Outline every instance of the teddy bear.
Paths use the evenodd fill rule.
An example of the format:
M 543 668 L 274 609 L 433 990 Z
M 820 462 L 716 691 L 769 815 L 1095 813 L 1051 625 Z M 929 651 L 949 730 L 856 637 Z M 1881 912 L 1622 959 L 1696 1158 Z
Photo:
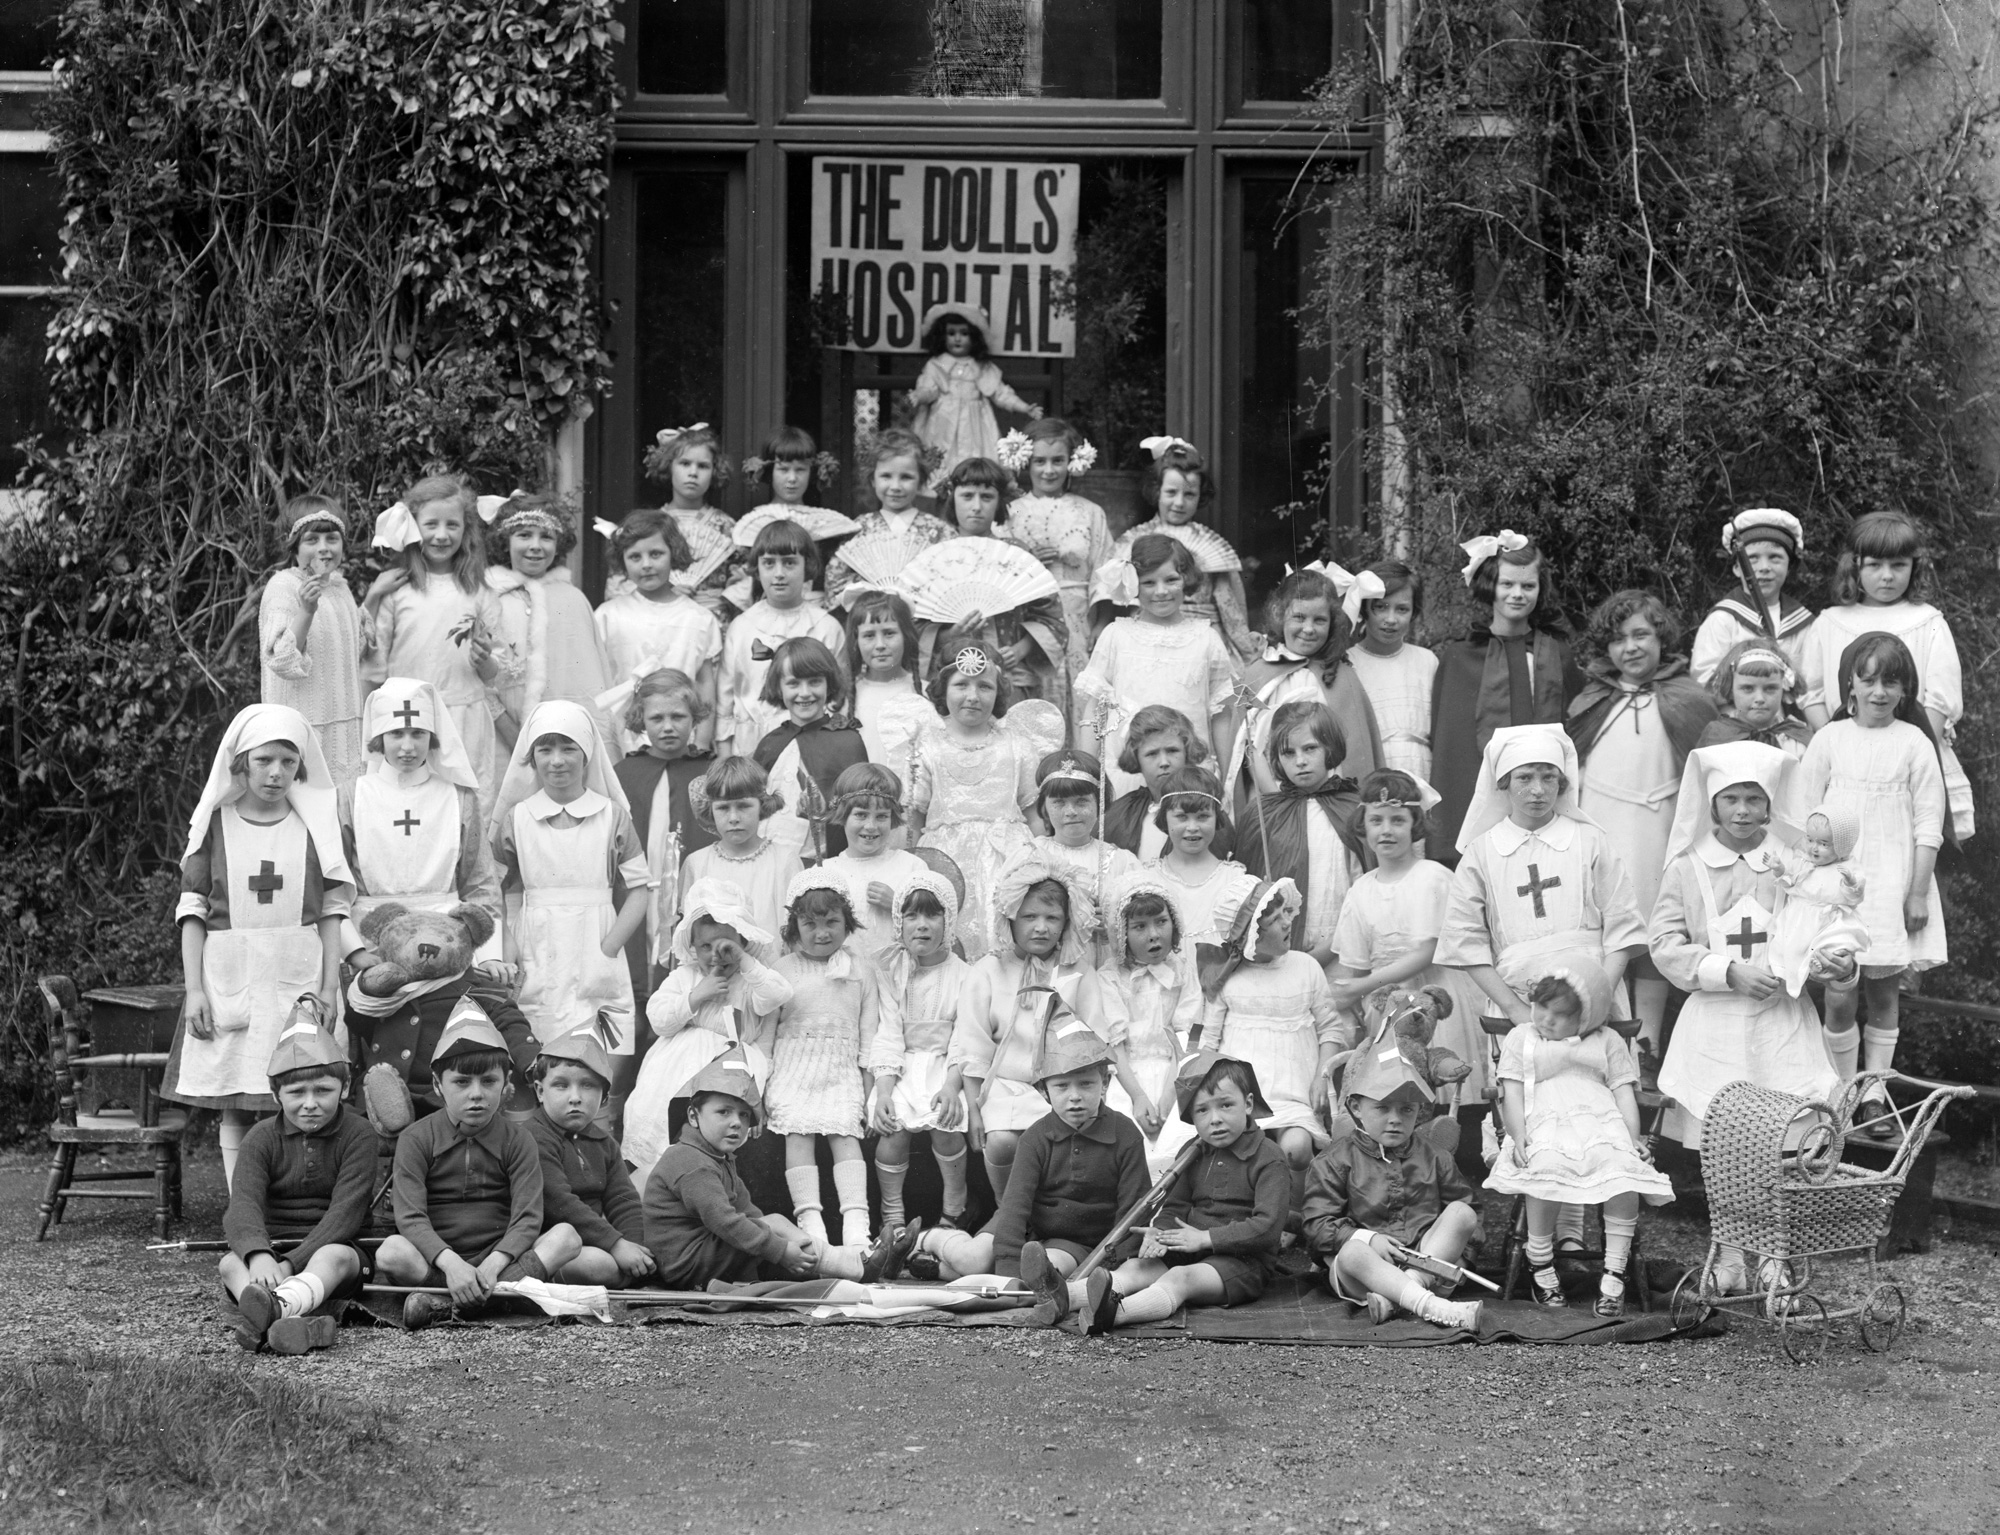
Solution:
M 1417 987 L 1390 985 L 1373 990 L 1364 1000 L 1364 1049 L 1387 1034 L 1411 1070 L 1436 1091 L 1469 1078 L 1472 1069 L 1452 1051 L 1431 1044 L 1438 1021 L 1452 1013 L 1453 999 L 1445 989 L 1436 985 Z
M 513 1083 L 522 1093 L 540 1046 L 505 981 L 474 966 L 475 950 L 493 934 L 493 918 L 484 908 L 462 903 L 445 910 L 414 908 L 389 901 L 366 912 L 356 924 L 368 946 L 344 999 L 346 1022 L 370 1111 L 396 1098 L 386 1079 L 393 1077 L 421 1114 L 441 1106 L 432 1078 L 431 1057 L 456 1002 L 468 994 L 483 1007 L 506 1042 L 514 1064 Z M 399 1128 L 392 1113 L 386 1121 L 371 1113 L 379 1130 L 392 1135 Z

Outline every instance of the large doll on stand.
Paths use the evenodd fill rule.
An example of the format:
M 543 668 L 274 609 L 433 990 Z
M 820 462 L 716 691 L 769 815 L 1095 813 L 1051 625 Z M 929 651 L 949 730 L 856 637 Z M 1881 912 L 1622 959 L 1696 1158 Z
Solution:
M 931 483 L 940 485 L 963 460 L 970 458 L 996 459 L 1000 436 L 994 405 L 1038 420 L 1042 410 L 1009 389 L 999 367 L 990 360 L 990 321 L 982 307 L 950 301 L 931 306 L 923 317 L 923 345 L 931 355 L 909 397 L 917 409 L 914 425 L 917 436 L 941 458 Z

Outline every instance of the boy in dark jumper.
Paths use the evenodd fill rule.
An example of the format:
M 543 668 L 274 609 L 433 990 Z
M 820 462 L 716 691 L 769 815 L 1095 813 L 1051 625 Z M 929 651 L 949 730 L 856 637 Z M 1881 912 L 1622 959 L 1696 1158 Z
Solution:
M 952 1279 L 975 1274 L 1043 1281 L 1052 1298 L 1058 1279 L 1070 1273 L 1150 1186 L 1144 1138 L 1132 1119 L 1103 1105 L 1114 1062 L 1111 1047 L 1066 1008 L 1058 1006 L 1045 1024 L 1038 1084 L 1052 1110 L 1021 1133 L 1006 1191 L 994 1216 L 977 1235 L 943 1227 L 921 1233 L 907 1265 L 917 1277 Z M 1140 1238 L 1133 1234 L 1108 1259 L 1113 1265 L 1136 1252 Z
M 338 1318 L 321 1309 L 358 1285 L 363 1263 L 353 1243 L 367 1220 L 377 1140 L 366 1119 L 341 1107 L 350 1069 L 334 1037 L 320 1026 L 318 1010 L 301 1007 L 279 1039 L 266 1069 L 282 1113 L 253 1125 L 240 1148 L 222 1229 L 231 1249 L 219 1262 L 220 1279 L 240 1313 L 233 1333 L 242 1348 L 295 1355 L 334 1344 Z M 281 1259 L 273 1244 L 288 1239 L 288 1251 Z
M 403 1321 L 411 1329 L 426 1327 L 454 1305 L 474 1307 L 485 1301 L 500 1280 L 545 1279 L 576 1257 L 583 1245 L 573 1226 L 559 1224 L 543 1231 L 541 1158 L 532 1134 L 501 1113 L 510 1059 L 506 1042 L 479 1005 L 467 996 L 455 1008 L 434 1053 L 431 1064 L 441 1109 L 404 1129 L 396 1147 L 393 1194 L 397 1233 L 385 1239 L 377 1255 L 378 1276 L 392 1285 L 447 1287 L 451 1300 L 416 1293 L 406 1298 Z
M 567 1223 L 578 1233 L 583 1249 L 556 1274 L 562 1282 L 616 1286 L 640 1282 L 655 1273 L 654 1256 L 643 1246 L 644 1220 L 641 1198 L 624 1163 L 618 1143 L 600 1117 L 611 1088 L 613 1068 L 609 1054 L 589 1030 L 580 1028 L 542 1046 L 535 1070 L 539 1106 L 526 1125 L 539 1149 L 543 1182 L 543 1217 L 545 1228 Z

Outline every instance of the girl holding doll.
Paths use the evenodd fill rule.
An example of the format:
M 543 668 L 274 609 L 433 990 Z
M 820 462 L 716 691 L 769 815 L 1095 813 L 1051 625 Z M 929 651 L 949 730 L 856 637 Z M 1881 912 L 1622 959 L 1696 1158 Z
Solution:
M 1324 966 L 1332 963 L 1334 934 L 1349 889 L 1367 864 L 1367 851 L 1353 827 L 1359 806 L 1354 781 L 1334 769 L 1345 753 L 1340 726 L 1323 702 L 1295 700 L 1279 707 L 1267 737 L 1267 758 L 1280 789 L 1263 795 L 1238 832 L 1238 851 L 1245 868 L 1262 879 L 1288 879 L 1304 894 L 1295 913 L 1291 943 Z
M 1185 766 L 1166 778 L 1153 822 L 1164 837 L 1162 856 L 1146 867 L 1157 869 L 1177 892 L 1190 945 L 1222 941 L 1217 910 L 1245 866 L 1217 855 L 1215 845 L 1220 837 L 1234 835 L 1222 800 L 1221 785 L 1207 769 Z
M 1808 647 L 1815 614 L 1785 590 L 1787 581 L 1804 550 L 1804 531 L 1798 518 L 1782 509 L 1767 507 L 1741 511 L 1726 522 L 1721 535 L 1722 551 L 1741 583 L 1713 605 L 1696 632 L 1690 658 L 1690 672 L 1696 682 L 1708 684 L 1725 652 L 1744 641 L 1759 641 L 1780 651 L 1795 669 L 1801 664 Z
M 501 637 L 522 661 L 522 674 L 505 680 L 493 690 L 500 711 L 497 723 L 502 748 L 511 752 L 524 719 L 544 700 L 572 700 L 590 711 L 614 760 L 622 753 L 621 738 L 596 701 L 614 682 L 588 600 L 572 583 L 566 560 L 576 544 L 576 533 L 557 496 L 519 491 L 502 503 L 487 534 L 488 556 L 484 580 L 497 599 Z
M 818 1243 L 828 1243 L 821 1202 L 816 1141 L 824 1136 L 833 1152 L 833 1179 L 840 1207 L 843 1246 L 864 1247 L 871 1241 L 866 1161 L 862 1157 L 863 1111 L 873 1084 L 866 1066 L 871 1057 L 882 1003 L 875 967 L 849 952 L 846 945 L 858 924 L 839 878 L 818 868 L 795 875 L 785 894 L 784 952 L 772 966 L 792 986 L 793 996 L 779 1008 L 770 1075 L 765 1088 L 769 1130 L 785 1137 L 786 1179 L 797 1223 Z
M 1955 839 L 1962 843 L 1975 835 L 1976 819 L 1970 784 L 1955 751 L 1955 731 L 1964 711 L 1961 661 L 1944 616 L 1927 599 L 1936 590 L 1931 558 L 1919 525 L 1904 513 L 1891 511 L 1867 514 L 1851 526 L 1831 584 L 1832 605 L 1820 612 L 1802 648 L 1800 705 L 1816 729 L 1839 716 L 1849 703 L 1837 676 L 1841 658 L 1854 641 L 1866 634 L 1889 633 L 1911 653 L 1915 666 L 1910 685 L 1940 754 Z
M 336 788 L 351 782 L 367 769 L 362 727 L 361 658 L 373 645 L 373 631 L 341 573 L 350 524 L 339 503 L 322 495 L 302 495 L 288 500 L 279 517 L 279 531 L 292 563 L 272 575 L 260 597 L 259 638 L 263 702 L 296 708 L 318 732 Z
M 609 710 L 623 709 L 631 687 L 641 678 L 658 671 L 680 672 L 691 680 L 703 704 L 703 720 L 714 717 L 723 631 L 714 614 L 680 586 L 677 576 L 686 570 L 692 557 L 679 525 L 671 513 L 653 509 L 634 510 L 608 534 L 616 569 L 624 575 L 627 589 L 606 599 L 595 612 L 595 626 L 612 682 L 598 703 Z M 713 736 L 713 728 L 703 731 L 704 742 Z M 628 733 L 627 746 L 637 746 Z
M 878 434 L 866 456 L 876 508 L 857 518 L 856 544 L 865 540 L 882 555 L 883 568 L 896 571 L 924 549 L 953 536 L 953 530 L 944 520 L 916 506 L 923 489 L 928 459 L 925 443 L 909 431 L 892 427 Z M 829 606 L 840 603 L 848 583 L 856 578 L 853 570 L 837 553 L 826 567 L 825 599 Z M 914 650 L 909 663 L 915 665 Z
M 766 701 L 766 677 L 779 650 L 789 639 L 814 639 L 830 653 L 838 653 L 846 640 L 839 621 L 818 605 L 806 603 L 807 591 L 819 575 L 818 548 L 806 530 L 796 523 L 781 521 L 768 524 L 759 532 L 753 549 L 751 603 L 728 627 L 719 671 L 717 749 L 747 756 L 786 713 L 781 704 Z
M 1922 971 L 1948 962 L 1947 941 L 1934 873 L 1938 852 L 1952 830 L 1940 746 L 1924 708 L 1917 662 L 1901 638 L 1887 632 L 1862 634 L 1840 654 L 1836 675 L 1841 707 L 1834 720 L 1816 734 L 1799 769 L 1800 803 L 1855 816 L 1862 829 L 1855 856 L 1866 890 L 1855 916 L 1869 936 L 1859 991 L 1828 990 L 1826 1048 L 1844 1079 L 1856 1074 L 1856 1003 L 1865 998 L 1868 1020 L 1859 1042 L 1864 1070 L 1890 1070 L 1899 1033 L 1899 992 L 1905 970 Z M 1857 1123 L 1887 1108 L 1878 1086 L 1857 1110 Z M 1877 1117 L 1870 1132 L 1883 1137 L 1897 1134 L 1893 1117 Z
M 847 680 L 833 652 L 815 637 L 790 638 L 779 645 L 763 681 L 761 701 L 776 720 L 758 743 L 752 755 L 790 811 L 769 829 L 780 842 L 797 842 L 803 861 L 820 862 L 845 850 L 846 838 L 843 827 L 825 816 L 824 803 L 843 771 L 867 759 L 860 734 L 847 719 Z
M 844 833 L 845 850 L 825 860 L 825 871 L 842 882 L 857 920 L 849 947 L 870 961 L 882 959 L 896 941 L 896 903 L 899 892 L 930 867 L 921 858 L 894 845 L 902 819 L 903 786 L 895 771 L 882 764 L 863 761 L 844 768 L 830 788 L 827 827 Z
M 740 891 L 752 921 L 775 932 L 783 920 L 784 892 L 802 867 L 796 849 L 779 844 L 764 832 L 764 824 L 784 810 L 783 801 L 768 791 L 766 775 L 751 758 L 731 756 L 713 761 L 704 773 L 688 785 L 689 807 L 696 823 L 712 835 L 714 841 L 683 858 L 680 877 L 684 896 L 702 879 L 720 879 Z
M 1547 560 L 1531 537 L 1506 529 L 1462 544 L 1469 560 L 1462 576 L 1481 615 L 1465 639 L 1441 644 L 1432 700 L 1433 785 L 1442 797 L 1433 824 L 1436 842 L 1430 854 L 1448 863 L 1472 798 L 1482 755 L 1495 730 L 1540 723 L 1560 724 L 1582 681 L 1566 645 L 1550 622 L 1558 607 Z
M 967 1205 L 967 1112 L 964 1091 L 947 1091 L 947 1065 L 961 1000 L 972 968 L 950 948 L 961 905 L 953 881 L 927 867 L 906 877 L 895 898 L 893 944 L 877 954 L 883 992 L 895 1002 L 882 1008 L 869 1063 L 875 1078 L 873 1127 L 880 1136 L 874 1158 L 885 1230 L 905 1225 L 904 1191 L 913 1136 L 926 1131 L 943 1185 L 942 1215 L 937 1225 L 951 1230 L 961 1226 Z
M 1709 679 L 1710 692 L 1719 714 L 1704 727 L 1695 748 L 1746 740 L 1777 747 L 1795 761 L 1802 759 L 1814 732 L 1792 702 L 1797 678 L 1791 660 L 1764 640 L 1744 640 L 1725 653 Z
M 1096 450 L 1077 429 L 1061 419 L 1046 416 L 1032 422 L 1024 433 L 1010 433 L 1002 440 L 995 458 L 1015 475 L 1022 494 L 1007 506 L 1007 524 L 1012 539 L 1037 556 L 1057 579 L 1067 639 L 1066 671 L 1073 677 L 1087 666 L 1090 651 L 1089 590 L 1092 574 L 1113 556 L 1114 545 L 1103 508 L 1074 491 L 1072 484 L 1096 462 Z
M 1146 1137 L 1148 1165 L 1155 1179 L 1163 1174 L 1192 1134 L 1189 1124 L 1174 1109 L 1174 1081 L 1191 1032 L 1202 1016 L 1202 997 L 1195 969 L 1194 944 L 1186 939 L 1175 889 L 1155 871 L 1136 869 L 1111 884 L 1103 912 L 1108 955 L 1099 972 L 1107 1012 L 1122 1023 L 1127 1059 L 1144 1102 L 1143 1106 L 1116 1081 L 1106 1095 L 1109 1106 L 1132 1117 Z
M 734 520 L 714 506 L 711 499 L 729 484 L 734 468 L 722 449 L 719 434 L 705 422 L 686 427 L 661 429 L 642 463 L 649 481 L 668 486 L 671 495 L 665 510 L 675 519 L 690 554 L 689 564 L 675 566 L 695 576 L 687 590 L 718 622 L 729 614 L 724 591 L 733 577 L 732 566 L 737 556 L 733 540 Z
M 1229 762 L 1234 739 L 1237 669 L 1216 629 L 1186 613 L 1186 595 L 1200 580 L 1194 557 L 1184 544 L 1159 533 L 1134 539 L 1118 585 L 1138 607 L 1137 617 L 1115 619 L 1094 643 L 1089 664 L 1076 681 L 1076 744 L 1105 760 L 1121 756 L 1126 722 L 1147 706 L 1162 705 L 1176 710 L 1195 725 L 1220 766 Z M 1120 793 L 1135 786 L 1129 776 L 1113 781 Z
M 1203 578 L 1198 585 L 1190 583 L 1188 602 L 1190 616 L 1217 629 L 1233 659 L 1248 660 L 1258 653 L 1258 642 L 1248 629 L 1241 560 L 1234 548 L 1199 517 L 1212 510 L 1216 495 L 1215 481 L 1204 456 L 1191 444 L 1173 435 L 1145 438 L 1141 444 L 1153 457 L 1141 480 L 1141 496 L 1155 511 L 1155 517 L 1136 525 L 1118 540 L 1110 564 L 1100 568 L 1093 581 L 1092 600 L 1130 608 L 1135 600 L 1118 577 L 1117 561 L 1132 558 L 1131 547 L 1148 535 L 1170 536 L 1189 550 Z
M 462 481 L 452 476 L 431 476 L 419 481 L 377 519 L 373 545 L 400 555 L 404 563 L 382 571 L 363 600 L 377 638 L 363 675 L 371 690 L 389 676 L 413 677 L 433 683 L 455 722 L 480 785 L 482 813 L 490 811 L 503 763 L 488 687 L 513 682 L 524 671 L 520 659 L 501 641 L 498 602 L 484 584 L 483 540 L 475 533 L 476 499 Z
M 191 822 L 181 865 L 181 893 L 176 913 L 186 988 L 180 1020 L 164 1073 L 160 1094 L 169 1101 L 221 1111 L 218 1136 L 226 1180 L 232 1177 L 238 1151 L 254 1119 L 279 1107 L 264 1069 L 298 999 L 316 996 L 328 1017 L 339 1017 L 340 928 L 353 899 L 353 877 L 345 861 L 331 774 L 309 722 L 294 708 L 258 703 L 240 711 L 223 734 Z
M 891 765 L 908 783 L 918 737 L 936 724 L 936 717 L 915 676 L 919 648 L 916 623 L 906 601 L 898 595 L 850 586 L 848 593 L 851 603 L 846 614 L 844 660 L 853 685 L 853 714 L 870 761 Z
M 1269 612 L 1280 642 L 1268 645 L 1244 670 L 1244 686 L 1256 701 L 1235 743 L 1236 763 L 1224 778 L 1234 791 L 1241 787 L 1241 769 L 1248 768 L 1250 792 L 1268 794 L 1280 789 L 1282 778 L 1270 768 L 1268 746 L 1272 717 L 1283 706 L 1294 701 L 1321 704 L 1330 710 L 1345 744 L 1343 759 L 1330 764 L 1333 772 L 1356 782 L 1374 770 L 1381 761 L 1381 740 L 1370 700 L 1347 656 L 1365 586 L 1339 567 L 1320 564 L 1289 573 L 1271 598 Z
M 1344 655 L 1366 691 L 1381 736 L 1382 764 L 1427 783 L 1432 775 L 1431 704 L 1438 663 L 1436 653 L 1411 641 L 1415 622 L 1422 612 L 1422 576 L 1398 560 L 1376 562 L 1361 573 L 1344 602 L 1357 602 L 1358 643 L 1350 645 Z

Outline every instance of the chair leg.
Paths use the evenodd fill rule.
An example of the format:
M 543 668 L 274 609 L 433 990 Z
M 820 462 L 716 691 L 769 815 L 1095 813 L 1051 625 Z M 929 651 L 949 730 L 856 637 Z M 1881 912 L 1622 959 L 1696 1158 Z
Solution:
M 38 1207 L 40 1220 L 36 1240 L 44 1240 L 52 1220 L 59 1220 L 64 1196 L 63 1191 L 67 1188 L 74 1166 L 77 1148 L 72 1144 L 61 1144 L 56 1147 L 43 1197 Z
M 154 1178 L 157 1184 L 155 1219 L 157 1235 L 160 1241 L 168 1240 L 172 1214 L 175 1150 L 171 1144 L 162 1142 L 154 1146 Z
M 1508 1232 L 1503 1249 L 1505 1276 L 1501 1296 L 1501 1300 L 1512 1300 L 1515 1295 L 1525 1257 L 1525 1245 L 1527 1237 L 1526 1196 L 1516 1195 L 1510 1216 Z
M 176 1220 L 183 1218 L 183 1170 L 184 1166 L 180 1145 L 176 1142 L 172 1148 L 172 1214 Z

